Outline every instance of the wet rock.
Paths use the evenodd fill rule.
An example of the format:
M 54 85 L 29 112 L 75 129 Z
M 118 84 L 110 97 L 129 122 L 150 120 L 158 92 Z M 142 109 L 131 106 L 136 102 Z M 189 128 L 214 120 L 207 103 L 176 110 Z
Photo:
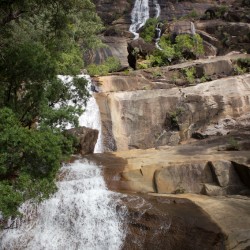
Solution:
M 128 48 L 127 46 L 128 54 L 128 62 L 131 68 L 135 69 L 137 68 L 137 64 L 136 63 L 139 58 L 144 59 L 146 58 L 146 56 L 151 54 L 155 49 L 155 45 L 153 44 L 147 43 L 141 38 L 139 38 L 128 43 Z
M 234 185 L 237 186 L 242 186 L 242 183 L 237 173 L 234 168 L 233 164 L 229 161 L 213 161 L 209 163 L 212 169 L 218 183 L 220 187 L 225 187 Z
M 74 153 L 78 153 L 82 155 L 89 154 L 90 154 L 94 152 L 95 145 L 97 141 L 98 137 L 98 130 L 92 129 L 85 127 L 80 127 L 78 128 L 73 128 L 66 131 L 66 133 L 74 136 L 77 138 L 77 142 L 75 144 L 76 152 Z
M 213 183 L 213 177 L 209 167 L 204 161 L 200 163 L 194 163 L 178 164 L 178 163 L 162 168 L 164 169 L 156 170 L 155 175 L 155 181 L 156 189 L 158 193 L 201 193 L 203 188 L 202 183 Z
M 126 218 L 123 222 L 125 224 L 127 234 L 122 249 L 143 249 L 147 250 L 156 249 L 162 249 L 191 250 L 195 249 L 214 250 L 221 250 L 225 249 L 225 236 L 218 226 L 214 223 L 206 213 L 196 205 L 188 200 L 176 197 L 155 197 L 147 195 L 129 194 L 121 200 L 121 205 L 118 209 L 118 213 L 124 214 L 124 206 L 127 209 Z

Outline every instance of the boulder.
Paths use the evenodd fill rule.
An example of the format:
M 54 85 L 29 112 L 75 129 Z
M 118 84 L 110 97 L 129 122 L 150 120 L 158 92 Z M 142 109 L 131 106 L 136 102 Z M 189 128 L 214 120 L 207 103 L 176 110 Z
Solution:
M 237 173 L 234 168 L 234 167 L 230 161 L 211 161 L 210 164 L 217 181 L 220 187 L 235 186 L 242 186 L 242 183 Z
M 66 131 L 67 134 L 75 136 L 77 139 L 76 146 L 75 144 L 76 152 L 74 153 L 79 153 L 82 155 L 90 154 L 94 152 L 95 145 L 97 141 L 98 137 L 98 130 L 85 127 L 79 127 L 77 128 L 73 128 Z
M 233 161 L 233 164 L 242 182 L 249 188 L 250 188 L 250 166 L 246 164 L 241 164 Z
M 108 57 L 113 57 L 118 58 L 121 64 L 121 67 L 128 67 L 127 54 L 127 44 L 128 40 L 124 37 L 120 37 L 116 36 L 112 35 L 114 36 L 105 36 L 101 38 L 102 41 L 106 46 L 96 49 L 89 50 L 85 53 L 84 54 L 84 60 L 86 64 L 93 64 L 91 63 L 99 64 L 103 63 Z
M 158 193 L 201 193 L 203 187 L 203 183 L 213 183 L 213 177 L 209 167 L 204 161 L 199 163 L 188 163 L 180 164 L 176 163 L 176 164 L 165 167 L 159 170 L 156 170 L 155 175 L 155 182 L 156 188 Z
M 128 54 L 128 60 L 129 66 L 136 70 L 137 66 L 137 63 L 136 63 L 139 58 L 145 59 L 147 55 L 152 54 L 152 53 L 155 49 L 155 45 L 150 43 L 145 42 L 142 38 L 138 38 L 138 39 L 132 41 L 128 43 L 128 48 L 127 46 Z
M 231 60 L 229 59 L 225 59 L 223 60 L 219 60 L 212 63 L 201 63 L 195 66 L 196 72 L 196 77 L 199 78 L 206 76 L 219 75 L 228 76 L 232 75 L 233 70 L 233 66 Z
M 145 76 L 139 73 L 136 77 L 131 78 L 131 85 L 129 85 L 129 76 L 120 76 L 113 79 L 120 84 L 107 83 L 122 91 L 112 92 L 108 92 L 108 88 L 105 88 L 106 84 L 111 78 L 101 78 L 104 92 L 96 94 L 96 99 L 101 111 L 101 117 L 104 136 L 107 130 L 115 143 L 117 150 L 125 150 L 131 148 L 149 148 L 176 143 L 189 139 L 194 132 L 199 131 L 205 134 L 210 135 L 219 133 L 222 129 L 217 122 L 223 120 L 223 128 L 227 128 L 225 134 L 229 133 L 234 127 L 226 122 L 228 120 L 237 122 L 241 117 L 250 112 L 249 98 L 250 94 L 250 75 L 235 76 L 208 82 L 180 89 L 176 87 L 169 89 L 148 89 L 131 91 L 134 79 L 136 83 L 136 89 L 145 85 L 150 86 Z M 178 129 L 173 129 L 173 126 L 168 126 L 172 121 L 176 121 Z M 176 69 L 181 66 L 174 66 L 170 69 Z M 244 122 L 242 122 L 242 129 L 244 129 Z M 130 86 L 127 92 L 126 85 Z

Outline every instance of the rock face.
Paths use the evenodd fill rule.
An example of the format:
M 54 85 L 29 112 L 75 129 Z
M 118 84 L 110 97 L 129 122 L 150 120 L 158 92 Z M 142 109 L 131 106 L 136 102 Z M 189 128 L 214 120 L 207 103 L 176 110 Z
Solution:
M 108 57 L 114 57 L 119 58 L 122 67 L 128 67 L 127 51 L 127 47 L 128 39 L 124 37 L 106 36 L 102 37 L 102 41 L 106 46 L 96 50 L 92 50 L 87 52 L 84 56 L 85 61 L 89 64 L 93 63 L 98 64 L 100 64 L 104 62 Z
M 172 147 L 160 147 L 159 149 L 133 150 L 93 155 L 88 157 L 103 166 L 104 177 L 109 188 L 116 191 L 128 192 L 117 209 L 122 216 L 126 210 L 126 218 L 125 222 L 127 234 L 123 249 L 166 249 L 194 249 L 248 249 L 250 245 L 250 216 L 249 167 L 250 157 L 249 150 L 233 151 L 220 151 L 218 147 L 230 137 L 225 136 L 224 138 L 208 139 L 191 144 Z M 242 140 L 249 140 L 249 131 L 242 135 Z
M 75 146 L 77 150 L 75 153 L 79 153 L 82 155 L 90 154 L 94 152 L 95 145 L 97 141 L 98 137 L 98 130 L 92 129 L 85 127 L 78 127 L 80 128 L 75 128 L 67 130 L 67 133 L 76 137 L 77 139 L 76 145 Z
M 233 50 L 242 51 L 249 53 L 250 49 L 250 39 L 248 35 L 250 31 L 250 24 L 241 22 L 226 22 L 222 20 L 212 20 L 208 21 L 200 21 L 196 23 L 197 29 L 204 31 L 208 34 L 218 40 L 210 40 L 211 44 L 218 48 L 218 54 L 224 54 L 228 52 Z M 216 41 L 220 41 L 219 43 Z M 206 39 L 205 37 L 202 38 Z
M 209 217 L 201 208 L 187 199 L 183 199 L 174 197 L 162 197 L 143 195 L 129 194 L 121 200 L 121 206 L 117 208 L 118 213 L 124 213 L 123 206 L 126 206 L 127 214 L 125 221 L 127 234 L 122 249 L 144 249 L 148 250 L 153 249 L 175 249 L 177 250 L 188 249 L 220 250 L 225 249 L 225 236 L 219 227 Z
M 111 88 L 124 89 L 128 85 L 135 87 L 140 84 L 141 88 L 146 85 L 146 90 L 114 92 L 108 92 L 97 95 L 97 99 L 100 109 L 104 135 L 107 128 L 115 143 L 118 150 L 124 150 L 134 148 L 140 148 L 144 149 L 164 145 L 175 145 L 184 140 L 190 138 L 193 133 L 198 130 L 208 134 L 223 134 L 226 129 L 231 126 L 225 121 L 230 120 L 234 121 L 233 127 L 237 127 L 237 120 L 244 115 L 250 112 L 250 75 L 245 75 L 226 78 L 200 84 L 184 88 L 179 88 L 147 90 L 147 80 L 139 77 L 129 79 L 121 77 L 115 81 Z M 224 73 L 231 69 L 227 61 L 223 70 Z M 210 72 L 210 64 L 204 66 L 201 72 L 205 71 Z M 248 125 L 249 120 L 245 120 Z M 111 79 L 106 78 L 107 81 Z

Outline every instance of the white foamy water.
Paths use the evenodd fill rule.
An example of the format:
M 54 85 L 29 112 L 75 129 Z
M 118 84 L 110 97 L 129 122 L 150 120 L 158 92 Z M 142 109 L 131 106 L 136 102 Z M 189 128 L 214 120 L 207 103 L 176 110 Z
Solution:
M 89 128 L 96 129 L 99 131 L 98 138 L 95 148 L 94 153 L 102 153 L 103 151 L 102 136 L 101 121 L 99 109 L 90 87 L 92 83 L 91 84 L 91 79 L 89 75 L 86 75 L 82 74 L 84 75 L 80 75 L 77 77 L 82 77 L 88 80 L 88 88 L 91 95 L 86 105 L 84 113 L 79 117 L 79 126 L 84 126 Z M 68 81 L 72 81 L 73 78 L 70 76 L 59 76 L 60 79 L 66 83 Z M 70 101 L 68 104 L 70 105 L 74 105 L 74 103 Z M 67 126 L 68 129 L 72 127 L 68 126 Z
M 153 0 L 153 2 L 155 9 L 155 18 L 158 18 L 160 16 L 161 10 L 160 6 L 158 2 L 158 0 Z
M 150 10 L 149 5 L 149 0 L 136 0 L 131 15 L 131 24 L 129 30 L 130 32 L 134 34 L 134 39 L 138 39 L 139 38 L 139 34 L 138 32 L 140 28 L 144 26 L 146 22 L 150 17 L 149 10 Z M 155 18 L 158 18 L 160 15 L 161 10 L 158 0 L 153 0 L 153 3 L 155 11 Z
M 62 168 L 61 173 L 62 180 L 57 183 L 58 187 L 58 192 L 51 198 L 43 202 L 38 206 L 27 203 L 22 206 L 20 210 L 24 213 L 23 219 L 17 223 L 13 223 L 13 221 L 8 222 L 15 228 L 4 230 L 0 238 L 0 249 L 3 250 L 96 250 L 116 250 L 121 248 L 125 235 L 122 225 L 122 222 L 116 212 L 116 202 L 120 195 L 112 192 L 107 189 L 100 169 L 94 164 L 85 160 L 81 160 Z
M 131 24 L 129 30 L 129 31 L 135 35 L 134 39 L 138 39 L 139 37 L 139 33 L 137 33 L 138 30 L 145 25 L 146 22 L 149 18 L 149 1 L 147 0 L 136 0 L 131 15 Z

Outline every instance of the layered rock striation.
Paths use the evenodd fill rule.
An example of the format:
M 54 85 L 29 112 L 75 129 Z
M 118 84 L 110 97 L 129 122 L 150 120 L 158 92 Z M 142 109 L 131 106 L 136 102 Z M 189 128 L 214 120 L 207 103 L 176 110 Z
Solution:
M 101 117 L 104 136 L 104 144 L 108 150 L 125 150 L 135 148 L 145 149 L 165 145 L 176 145 L 192 137 L 196 132 L 206 136 L 219 135 L 224 135 L 235 129 L 249 125 L 250 99 L 250 74 L 235 76 L 230 76 L 233 72 L 233 65 L 230 59 L 234 57 L 238 58 L 239 55 L 191 62 L 160 69 L 162 76 L 154 81 L 150 78 L 155 71 L 148 74 L 149 70 L 142 71 L 130 76 L 122 75 L 116 75 L 97 78 L 101 92 L 95 95 L 100 108 Z M 177 72 L 181 71 L 185 68 L 195 67 L 198 80 L 202 74 L 212 78 L 214 77 L 219 79 L 193 85 L 185 84 L 186 79 L 170 79 Z M 108 144 L 112 141 L 112 147 Z

